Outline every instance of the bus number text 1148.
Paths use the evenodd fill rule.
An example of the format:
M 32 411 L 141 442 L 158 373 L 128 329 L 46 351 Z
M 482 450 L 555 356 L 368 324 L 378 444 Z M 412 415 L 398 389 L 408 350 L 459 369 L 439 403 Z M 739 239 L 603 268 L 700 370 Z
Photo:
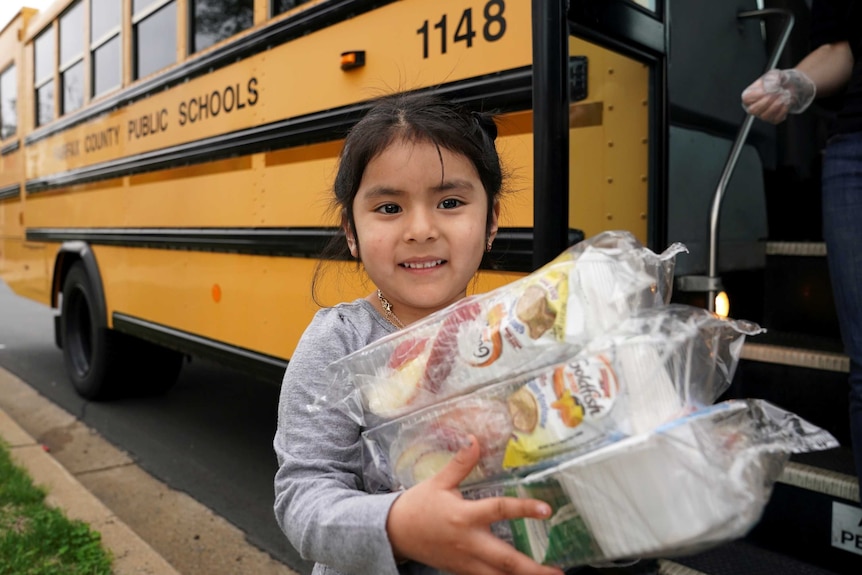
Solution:
M 483 7 L 482 36 L 486 42 L 493 42 L 502 38 L 506 32 L 505 7 L 505 0 L 488 0 Z M 473 8 L 466 8 L 462 13 L 452 36 L 452 43 L 465 42 L 467 48 L 471 48 L 477 32 L 473 26 Z M 449 40 L 449 17 L 444 13 L 437 22 L 430 26 L 435 30 L 439 30 L 439 54 L 446 54 Z M 423 60 L 429 58 L 431 36 L 436 36 L 429 28 L 429 21 L 427 18 L 416 32 L 422 39 Z

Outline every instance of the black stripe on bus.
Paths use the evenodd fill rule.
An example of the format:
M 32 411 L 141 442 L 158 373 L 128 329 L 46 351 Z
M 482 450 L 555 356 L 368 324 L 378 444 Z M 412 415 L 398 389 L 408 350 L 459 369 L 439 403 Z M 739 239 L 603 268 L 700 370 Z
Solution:
M 30 134 L 24 141 L 28 145 L 156 93 L 219 69 L 288 41 L 327 27 L 395 1 L 391 0 L 331 0 L 308 8 L 287 19 L 276 22 L 213 51 L 195 58 L 151 79 L 138 83 L 81 111 L 66 116 Z
M 139 338 L 198 357 L 204 357 L 273 382 L 280 382 L 287 365 L 287 360 L 197 335 L 119 312 L 112 312 L 113 329 Z
M 317 257 L 331 238 L 340 232 L 338 228 L 301 228 L 31 228 L 26 231 L 26 240 L 51 242 L 82 241 L 90 244 L 141 248 L 183 250 L 274 256 L 301 257 Z
M 305 227 L 301 228 L 31 228 L 26 231 L 26 240 L 48 242 L 80 241 L 95 245 L 106 245 L 139 248 L 184 250 L 271 256 L 317 258 L 326 244 L 335 236 L 341 234 L 340 229 L 332 227 Z M 502 271 L 529 272 L 533 270 L 532 259 L 534 238 L 533 228 L 501 228 L 498 232 L 487 268 Z M 584 239 L 583 231 L 569 229 L 567 243 L 572 245 Z
M 570 24 L 570 32 L 582 38 L 639 60 L 643 60 L 646 55 L 650 58 L 666 54 L 666 37 L 667 31 L 659 15 L 626 0 L 604 0 L 600 2 L 574 2 L 569 4 L 568 17 Z M 627 42 L 619 42 L 618 38 L 627 38 Z
M 364 103 L 316 113 L 219 135 L 196 141 L 33 179 L 26 182 L 27 194 L 89 182 L 120 177 L 266 151 L 313 143 L 342 139 L 350 128 L 368 108 L 369 104 Z M 471 107 L 499 111 L 511 111 L 529 109 L 531 102 L 531 68 L 525 67 L 502 73 L 452 83 L 433 90 L 437 93 Z
M 17 198 L 20 193 L 20 184 L 13 184 L 13 185 L 2 187 L 0 187 L 0 200 L 12 198 Z
M 16 140 L 0 148 L 0 156 L 4 156 L 17 151 L 20 147 L 20 141 Z

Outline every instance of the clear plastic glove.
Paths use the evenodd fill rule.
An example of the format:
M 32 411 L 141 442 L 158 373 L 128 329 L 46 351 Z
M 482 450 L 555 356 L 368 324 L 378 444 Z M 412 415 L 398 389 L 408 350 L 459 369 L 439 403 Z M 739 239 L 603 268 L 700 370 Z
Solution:
M 744 90 L 741 96 L 743 108 L 749 113 L 765 121 L 775 124 L 782 122 L 788 114 L 799 114 L 808 108 L 815 98 L 816 94 L 816 87 L 813 81 L 801 71 L 794 69 L 777 70 L 773 69 L 767 72 Z

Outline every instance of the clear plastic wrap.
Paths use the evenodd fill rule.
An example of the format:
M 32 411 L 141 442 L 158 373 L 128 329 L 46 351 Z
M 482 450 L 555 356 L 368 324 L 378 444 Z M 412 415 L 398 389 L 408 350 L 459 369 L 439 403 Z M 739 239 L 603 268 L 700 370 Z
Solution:
M 473 499 L 504 495 L 542 499 L 552 505 L 553 515 L 547 520 L 520 519 L 494 524 L 495 533 L 538 562 L 565 568 L 616 560 L 689 554 L 743 535 L 758 521 L 790 453 L 837 448 L 838 442 L 827 432 L 763 400 L 729 400 L 674 420 L 650 433 L 631 437 L 519 479 L 464 488 L 464 496 Z
M 665 305 L 670 296 L 675 256 L 686 248 L 676 243 L 657 256 L 628 232 L 615 231 L 603 233 L 577 244 L 534 273 L 493 291 L 466 298 L 333 363 L 327 373 L 332 384 L 311 408 L 332 403 L 365 426 L 398 417 L 491 383 L 570 357 L 591 339 L 616 325 L 636 310 Z
M 366 454 L 366 483 L 408 488 L 438 472 L 474 434 L 480 445 L 480 462 L 464 484 L 520 473 L 564 454 L 569 457 L 627 437 L 647 432 L 672 419 L 713 403 L 729 387 L 745 337 L 762 331 L 758 325 L 746 321 L 721 319 L 704 309 L 676 304 L 638 311 L 615 328 L 587 343 L 581 351 L 557 363 L 484 387 L 363 431 Z

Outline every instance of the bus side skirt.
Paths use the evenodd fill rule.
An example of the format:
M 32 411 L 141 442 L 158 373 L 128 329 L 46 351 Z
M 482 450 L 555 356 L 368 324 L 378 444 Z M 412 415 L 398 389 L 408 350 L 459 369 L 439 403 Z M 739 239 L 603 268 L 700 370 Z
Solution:
M 285 359 L 265 354 L 219 341 L 115 311 L 112 315 L 114 330 L 196 357 L 207 358 L 229 367 L 250 373 L 261 379 L 274 383 L 281 383 L 288 361 Z

